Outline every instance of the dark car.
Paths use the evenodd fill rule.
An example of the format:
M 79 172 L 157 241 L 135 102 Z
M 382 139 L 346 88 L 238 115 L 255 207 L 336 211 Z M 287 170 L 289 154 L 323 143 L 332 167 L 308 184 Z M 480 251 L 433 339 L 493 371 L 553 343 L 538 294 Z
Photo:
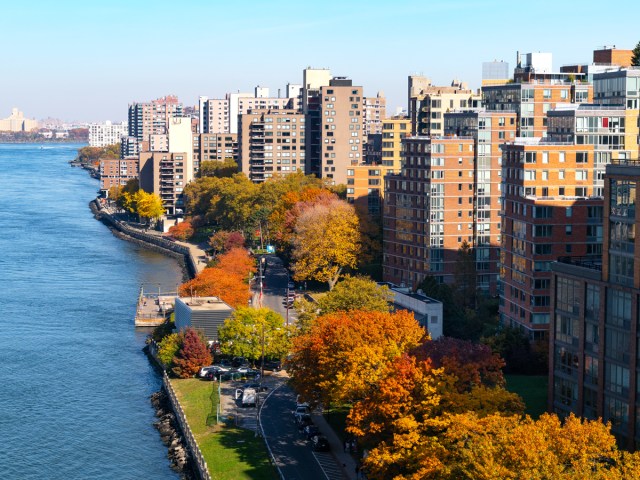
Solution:
M 260 384 L 261 383 L 248 383 L 242 386 L 243 389 L 250 388 L 257 390 L 255 391 L 263 392 L 267 392 L 269 388 L 268 386 Z
M 330 445 L 327 438 L 322 435 L 315 435 L 311 440 L 312 449 L 315 451 L 321 451 L 325 452 L 330 451 Z
M 295 416 L 295 420 L 297 425 L 300 430 L 303 430 L 305 426 L 312 425 L 313 423 L 311 417 L 309 414 L 300 414 Z
M 306 426 L 303 429 L 303 433 L 308 440 L 312 440 L 313 438 L 314 437 L 320 434 L 320 432 L 317 426 L 311 424 Z
M 279 361 L 265 361 L 264 365 L 264 369 L 270 371 L 280 371 L 282 367 L 281 362 Z

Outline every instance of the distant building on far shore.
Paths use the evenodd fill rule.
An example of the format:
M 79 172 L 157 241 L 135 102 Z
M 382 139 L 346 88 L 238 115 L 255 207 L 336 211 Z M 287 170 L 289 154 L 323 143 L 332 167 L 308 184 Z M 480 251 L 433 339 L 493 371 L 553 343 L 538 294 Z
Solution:
M 104 147 L 117 144 L 121 142 L 121 137 L 127 135 L 128 131 L 128 126 L 127 122 L 118 123 L 114 123 L 107 121 L 104 123 L 89 124 L 89 146 L 94 147 Z
M 8 118 L 0 119 L 0 131 L 19 132 L 28 132 L 38 128 L 39 124 L 35 119 L 31 119 L 25 118 L 23 112 L 14 107 L 11 112 L 11 114 Z

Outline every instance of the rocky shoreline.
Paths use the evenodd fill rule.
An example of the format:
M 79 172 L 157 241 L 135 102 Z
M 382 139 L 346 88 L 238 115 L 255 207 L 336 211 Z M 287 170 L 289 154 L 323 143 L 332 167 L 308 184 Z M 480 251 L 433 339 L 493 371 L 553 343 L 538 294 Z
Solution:
M 161 437 L 162 442 L 168 447 L 168 457 L 171 463 L 171 468 L 175 471 L 181 474 L 182 480 L 198 480 L 197 469 L 194 468 L 191 456 L 187 448 L 184 444 L 184 440 L 167 394 L 162 390 L 151 395 L 150 400 L 152 405 L 156 411 L 156 417 L 158 417 L 158 421 L 154 422 L 154 426 L 158 431 Z

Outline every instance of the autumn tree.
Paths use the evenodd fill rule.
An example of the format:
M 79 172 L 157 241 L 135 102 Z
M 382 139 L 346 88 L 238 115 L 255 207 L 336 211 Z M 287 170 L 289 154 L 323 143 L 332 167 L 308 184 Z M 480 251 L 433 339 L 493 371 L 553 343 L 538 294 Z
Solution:
M 179 351 L 183 343 L 184 337 L 184 333 L 181 332 L 177 333 L 172 333 L 164 337 L 158 344 L 158 358 L 165 368 L 170 367 L 174 358 Z
M 221 253 L 234 248 L 244 247 L 245 243 L 245 238 L 241 231 L 231 231 L 220 230 L 210 237 L 209 244 L 216 253 Z
M 235 356 L 241 356 L 255 361 L 262 356 L 263 352 L 265 357 L 282 358 L 290 351 L 290 329 L 286 327 L 282 316 L 270 309 L 266 308 L 257 309 L 246 307 L 242 307 L 234 311 L 232 315 L 219 330 L 218 334 L 222 353 Z
M 228 158 L 223 161 L 202 161 L 200 164 L 200 168 L 198 172 L 198 177 L 219 177 L 217 178 L 231 177 L 239 171 L 237 162 L 231 158 Z
M 248 279 L 250 275 L 256 272 L 256 267 L 254 258 L 249 253 L 246 249 L 239 247 L 233 247 L 224 253 L 217 256 L 214 266 L 228 273 L 237 275 L 244 279 Z
M 355 310 L 389 312 L 391 308 L 390 304 L 393 300 L 393 294 L 386 285 L 379 285 L 375 282 L 365 277 L 357 276 L 346 276 L 344 279 L 337 283 L 333 289 L 318 301 L 318 308 L 321 314 L 325 314 L 334 313 L 340 311 L 350 311 Z
M 186 241 L 193 236 L 195 232 L 190 221 L 186 220 L 169 228 L 168 233 L 172 238 L 182 241 Z
M 158 219 L 163 215 L 165 211 L 162 200 L 158 194 L 145 192 L 144 190 L 140 189 L 135 195 L 136 212 L 140 217 L 148 219 Z
M 335 285 L 345 267 L 356 267 L 358 254 L 360 250 L 360 234 L 358 228 L 358 220 L 352 205 L 340 200 L 335 200 L 326 205 L 318 204 L 304 210 L 296 222 L 293 243 L 294 277 L 297 281 L 312 279 L 328 283 L 330 291 Z
M 180 378 L 189 378 L 196 374 L 201 367 L 211 364 L 212 358 L 208 347 L 203 337 L 193 328 L 187 328 L 184 332 L 184 337 L 180 349 L 174 358 L 172 372 Z
M 243 277 L 235 273 L 227 272 L 221 268 L 209 267 L 203 270 L 193 279 L 181 285 L 179 289 L 180 296 L 216 296 L 234 308 L 247 305 L 251 296 L 248 285 Z
M 352 402 L 365 396 L 380 378 L 385 376 L 393 360 L 417 345 L 426 333 L 414 318 L 412 313 L 401 311 L 393 313 L 370 311 L 353 311 L 330 314 L 318 317 L 312 324 L 308 333 L 294 337 L 292 355 L 287 367 L 297 391 L 306 398 L 326 404 Z

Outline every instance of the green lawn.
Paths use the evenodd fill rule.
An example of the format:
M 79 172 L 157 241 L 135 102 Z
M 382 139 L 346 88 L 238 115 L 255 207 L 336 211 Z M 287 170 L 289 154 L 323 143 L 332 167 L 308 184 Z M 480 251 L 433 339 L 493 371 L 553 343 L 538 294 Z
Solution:
M 256 438 L 254 432 L 222 425 L 215 425 L 215 415 L 218 402 L 216 382 L 207 382 L 196 379 L 172 379 L 171 383 L 182 406 L 190 426 L 208 466 L 212 479 L 221 480 L 271 480 L 277 478 L 277 472 L 270 462 L 267 450 L 262 439 Z
M 522 397 L 525 403 L 526 407 L 525 413 L 529 414 L 532 418 L 536 419 L 547 410 L 547 398 L 548 376 L 544 375 L 540 376 L 514 375 L 505 375 L 508 390 L 518 394 Z

